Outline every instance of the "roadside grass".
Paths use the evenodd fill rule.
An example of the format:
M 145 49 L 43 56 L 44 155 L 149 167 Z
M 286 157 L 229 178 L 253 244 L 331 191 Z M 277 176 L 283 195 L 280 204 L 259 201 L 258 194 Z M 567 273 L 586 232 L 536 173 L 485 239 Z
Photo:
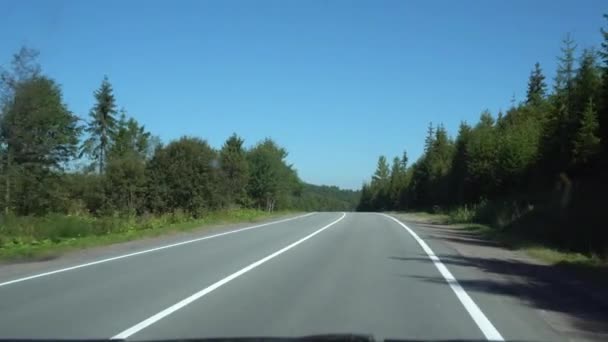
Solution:
M 459 212 L 450 212 L 446 214 L 436 214 L 425 212 L 412 212 L 400 213 L 401 217 L 414 221 L 430 224 L 448 225 L 457 229 L 462 229 L 475 234 L 485 239 L 494 241 L 511 249 L 521 251 L 534 258 L 549 264 L 563 266 L 590 273 L 600 271 L 604 274 L 608 273 L 608 261 L 600 256 L 595 254 L 585 254 L 569 251 L 547 244 L 542 243 L 531 238 L 515 232 L 499 228 L 494 228 L 488 225 L 476 223 L 472 222 L 472 214 L 461 212 L 467 209 L 459 209 Z
M 71 216 L 54 214 L 42 217 L 1 217 L 0 222 L 0 261 L 16 261 L 45 260 L 54 258 L 61 254 L 73 250 L 105 245 L 180 232 L 232 223 L 249 222 L 254 222 L 286 215 L 293 212 L 284 211 L 269 213 L 264 211 L 249 209 L 236 209 L 210 212 L 201 218 L 193 218 L 180 212 L 158 216 L 146 215 L 137 217 L 133 216 L 97 217 L 82 215 Z

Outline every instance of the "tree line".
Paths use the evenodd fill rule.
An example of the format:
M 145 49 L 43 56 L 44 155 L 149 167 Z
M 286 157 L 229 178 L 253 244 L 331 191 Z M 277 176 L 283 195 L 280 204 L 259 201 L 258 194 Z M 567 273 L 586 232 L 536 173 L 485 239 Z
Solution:
M 324 202 L 316 195 L 302 198 L 302 193 L 309 194 L 325 190 L 302 183 L 294 167 L 286 161 L 287 150 L 268 138 L 247 149 L 243 139 L 235 134 L 229 137 L 218 150 L 199 137 L 185 136 L 165 144 L 117 104 L 112 86 L 107 76 L 94 92 L 92 108 L 86 118 L 78 117 L 65 104 L 61 88 L 55 80 L 43 72 L 37 61 L 38 51 L 23 47 L 14 57 L 9 67 L 0 70 L 0 202 L 4 215 L 43 215 L 51 213 L 104 215 L 127 214 L 131 215 L 160 214 L 181 211 L 197 218 L 209 211 L 236 208 L 255 208 L 269 211 L 289 209 L 314 208 L 318 210 L 333 210 L 354 209 L 357 199 L 351 196 L 349 205 L 342 200 L 343 191 L 337 188 L 329 195 L 335 197 Z
M 608 166 L 608 30 L 600 29 L 603 40 L 599 48 L 585 48 L 581 52 L 569 34 L 563 40 L 555 79 L 550 90 L 539 62 L 534 65 L 529 77 L 525 100 L 494 116 L 488 111 L 482 112 L 477 123 L 461 123 L 455 138 L 451 138 L 444 126 L 429 124 L 422 156 L 409 166 L 406 154 L 401 157 L 394 157 L 391 166 L 384 155 L 379 158 L 376 170 L 370 182 L 364 184 L 358 209 L 368 211 L 422 209 L 446 210 L 450 208 L 466 209 L 471 219 L 491 223 L 504 229 L 513 229 L 572 249 L 608 253 L 608 233 L 605 228 L 605 212 Z

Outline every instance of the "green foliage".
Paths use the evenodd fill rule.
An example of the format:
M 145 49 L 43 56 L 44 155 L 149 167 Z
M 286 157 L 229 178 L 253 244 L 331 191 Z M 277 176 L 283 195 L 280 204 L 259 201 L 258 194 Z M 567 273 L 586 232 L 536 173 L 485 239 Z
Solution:
M 244 140 L 238 137 L 235 133 L 226 140 L 219 153 L 219 158 L 222 179 L 221 180 L 222 193 L 225 197 L 223 202 L 231 204 L 233 203 L 240 206 L 244 206 L 248 204 L 247 187 L 249 180 L 249 164 L 247 158 L 247 152 L 244 147 Z
M 417 161 L 404 171 L 399 169 L 395 159 L 391 174 L 405 174 L 405 181 L 395 188 L 392 181 L 388 199 L 378 195 L 382 188 L 378 186 L 379 174 L 387 174 L 377 170 L 371 183 L 363 185 L 358 210 L 387 210 L 424 209 L 448 213 L 451 222 L 482 222 L 501 229 L 516 231 L 542 241 L 556 244 L 567 249 L 607 255 L 608 235 L 605 229 L 605 209 L 601 208 L 605 198 L 608 152 L 605 142 L 608 124 L 608 32 L 602 28 L 603 43 L 599 54 L 604 64 L 598 65 L 596 52 L 591 48 L 583 51 L 575 68 L 576 45 L 569 35 L 563 40 L 553 91 L 547 95 L 545 80 L 540 65 L 536 63 L 528 81 L 528 89 L 525 103 L 514 105 L 504 115 L 501 111 L 495 121 L 488 111 L 482 113 L 477 124 L 472 127 L 463 122 L 453 143 L 442 126 L 429 125 L 424 144 L 424 151 Z M 394 194 L 398 192 L 402 194 L 398 199 Z
M 270 211 L 278 209 L 291 207 L 290 196 L 299 189 L 300 185 L 296 171 L 284 160 L 287 156 L 287 151 L 283 148 L 279 146 L 271 139 L 265 139 L 252 148 L 247 155 L 249 164 L 250 178 L 248 185 L 248 193 L 254 204 L 258 208 Z
M 590 98 L 581 118 L 579 126 L 573 144 L 573 149 L 574 163 L 583 164 L 587 163 L 599 153 L 600 149 L 600 139 L 598 135 L 599 127 L 596 110 L 592 99 Z
M 119 215 L 98 217 L 89 215 L 77 215 L 49 214 L 42 216 L 22 216 L 6 215 L 0 216 L 0 259 L 42 257 L 62 251 L 77 248 L 114 243 L 149 236 L 164 234 L 172 231 L 187 230 L 204 227 L 209 225 L 236 222 L 253 222 L 260 219 L 272 217 L 268 213 L 250 209 L 216 211 L 210 213 L 203 218 L 195 219 L 181 211 L 159 215 Z
M 184 137 L 170 143 L 164 147 L 157 149 L 154 155 L 147 165 L 146 173 L 149 205 L 154 212 L 164 213 L 174 211 L 179 209 L 184 210 L 196 216 L 200 216 L 206 211 L 219 207 L 217 187 L 219 172 L 217 154 L 206 142 L 198 138 L 188 137 Z
M 118 158 L 133 157 L 141 159 L 146 159 L 151 145 L 151 133 L 146 131 L 144 126 L 140 126 L 138 122 L 133 118 L 127 119 L 125 111 L 122 109 L 120 118 L 116 125 L 115 132 L 112 137 L 112 144 L 108 152 L 108 158 Z
M 89 137 L 83 142 L 81 150 L 81 155 L 87 155 L 94 160 L 95 165 L 97 166 L 100 174 L 104 173 L 107 156 L 112 142 L 111 140 L 116 130 L 116 105 L 112 87 L 107 77 L 104 78 L 99 89 L 94 92 L 96 103 L 89 113 L 90 119 L 85 130 Z
M 306 211 L 351 211 L 355 209 L 359 201 L 359 191 L 341 189 L 335 186 L 321 186 L 304 183 L 303 184 L 299 195 L 294 197 L 293 206 L 295 208 Z
M 4 205 L 7 212 L 12 209 L 21 214 L 43 213 L 53 209 L 56 202 L 61 196 L 61 188 L 57 183 L 58 174 L 66 162 L 75 155 L 80 130 L 77 124 L 77 119 L 63 104 L 61 91 L 54 81 L 44 76 L 34 76 L 31 78 L 22 80 L 14 84 L 11 102 L 5 104 L 0 124 L 0 138 L 2 142 L 4 183 Z
M 526 104 L 537 105 L 542 102 L 545 96 L 546 88 L 545 77 L 543 74 L 539 62 L 535 63 L 534 69 L 531 73 L 528 83 L 528 87 L 526 100 Z

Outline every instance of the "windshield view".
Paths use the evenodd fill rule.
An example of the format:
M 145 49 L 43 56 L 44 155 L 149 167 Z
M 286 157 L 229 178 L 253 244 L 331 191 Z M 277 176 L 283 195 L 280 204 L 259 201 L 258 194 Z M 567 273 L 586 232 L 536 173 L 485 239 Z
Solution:
M 275 0 L 90 0 L 0 0 L 0 340 L 269 341 L 608 341 L 608 90 L 608 1 L 542 0 L 537 1 Z

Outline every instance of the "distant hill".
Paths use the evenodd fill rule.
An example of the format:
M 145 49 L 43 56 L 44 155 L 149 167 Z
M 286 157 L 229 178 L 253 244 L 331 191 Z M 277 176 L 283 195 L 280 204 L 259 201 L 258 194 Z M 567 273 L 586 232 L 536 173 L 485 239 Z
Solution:
M 315 185 L 306 183 L 302 183 L 302 186 L 299 195 L 294 198 L 294 207 L 306 211 L 348 211 L 355 210 L 360 198 L 360 191 L 341 189 L 335 186 Z

